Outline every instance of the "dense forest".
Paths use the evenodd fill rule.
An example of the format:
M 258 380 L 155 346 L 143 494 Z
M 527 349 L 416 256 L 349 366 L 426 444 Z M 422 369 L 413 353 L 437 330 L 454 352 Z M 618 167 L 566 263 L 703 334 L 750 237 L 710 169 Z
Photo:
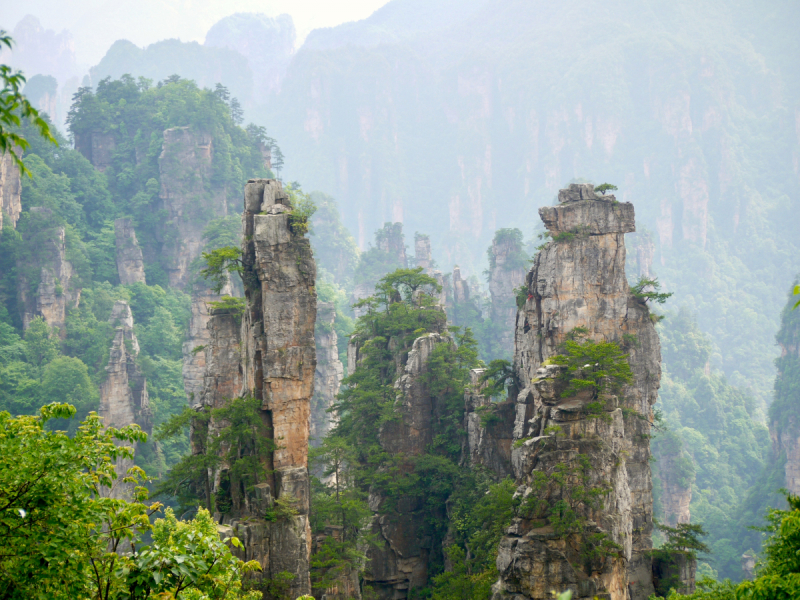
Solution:
M 643 93 L 610 85 L 596 102 L 577 103 L 589 116 L 610 102 L 634 108 L 660 102 L 685 84 L 706 108 L 702 133 L 670 129 L 668 116 L 633 110 L 624 125 L 594 121 L 595 149 L 574 147 L 586 169 L 575 174 L 564 156 L 543 157 L 513 123 L 530 106 L 499 84 L 502 74 L 478 60 L 468 74 L 456 62 L 459 32 L 487 10 L 478 1 L 443 30 L 433 9 L 430 30 L 410 25 L 399 5 L 349 29 L 361 46 L 342 45 L 343 28 L 314 33 L 289 66 L 291 20 L 260 19 L 258 27 L 280 58 L 254 92 L 254 60 L 240 36 L 254 35 L 244 14 L 221 21 L 204 46 L 170 40 L 142 49 L 120 40 L 75 92 L 60 124 L 26 104 L 18 81 L 2 93 L 17 100 L 1 109 L 22 119 L 3 120 L 4 151 L 0 184 L 0 572 L 0 598 L 326 598 L 332 600 L 408 598 L 499 600 L 514 592 L 509 542 L 533 530 L 570 540 L 569 567 L 586 574 L 562 584 L 577 598 L 603 592 L 598 581 L 638 561 L 625 544 L 607 537 L 602 514 L 618 484 L 604 468 L 644 457 L 652 469 L 652 520 L 647 562 L 696 561 L 696 575 L 655 581 L 652 598 L 794 598 L 799 587 L 800 477 L 797 286 L 791 286 L 793 245 L 780 242 L 792 220 L 785 162 L 752 150 L 785 121 L 775 100 L 759 133 L 752 129 L 762 92 L 737 88 L 728 70 L 739 64 L 784 94 L 796 84 L 774 56 L 761 42 L 710 57 L 732 99 L 719 116 L 716 89 L 699 75 Z M 618 179 L 591 200 L 613 212 L 629 202 L 642 209 L 623 239 L 624 291 L 654 325 L 660 340 L 660 388 L 650 416 L 623 403 L 637 381 L 636 361 L 653 349 L 633 334 L 601 340 L 581 326 L 553 334 L 527 318 L 540 308 L 539 267 L 566 247 L 576 255 L 599 234 L 583 226 L 556 233 L 535 223 L 536 211 L 568 206 L 550 192 L 600 183 L 601 173 Z M 446 130 L 434 146 L 413 144 L 435 119 L 429 111 L 404 121 L 419 101 L 394 88 L 364 89 L 365 81 L 387 61 L 408 75 L 420 59 L 413 43 L 428 47 L 436 30 L 442 35 L 440 57 L 409 79 L 437 100 L 452 83 L 438 81 L 439 71 L 460 82 Z M 301 392 L 259 388 L 260 335 L 296 324 L 312 314 L 310 334 L 281 348 L 262 348 L 281 374 L 310 385 L 309 434 L 299 453 L 280 412 L 271 397 Z M 616 463 L 575 429 L 541 425 L 524 407 L 551 375 L 560 399 L 593 395 L 581 414 L 597 437 L 621 418 L 630 447 L 615 451 Z M 400 133 L 389 143 L 387 114 L 360 107 L 357 115 L 324 122 L 301 87 L 318 80 L 331 106 L 348 114 L 349 93 L 392 98 Z M 668 156 L 645 158 L 645 179 L 628 173 L 642 154 L 624 132 L 637 126 L 672 146 Z M 633 82 L 644 67 L 628 55 L 636 48 L 655 61 L 653 44 L 640 33 L 622 40 L 624 59 L 598 41 L 601 52 L 625 64 L 624 81 Z M 593 66 L 579 62 L 552 106 L 540 106 L 544 126 Z M 53 96 L 55 82 L 30 77 L 24 93 L 33 99 Z M 546 478 L 518 476 L 541 453 L 553 461 Z M 457 147 L 472 149 L 443 172 L 432 157 Z M 306 460 L 308 482 L 281 465 L 284 455 Z M 525 343 L 539 348 L 536 376 L 523 370 Z M 272 559 L 286 549 L 305 557 L 310 586 L 305 588 L 293 554 Z M 257 321 L 267 296 L 275 300 L 276 322 Z M 316 368 L 308 378 L 303 343 L 314 347 Z M 302 293 L 276 289 L 304 277 L 311 280 Z M 275 233 L 290 250 L 266 250 L 264 240 Z M 679 54 L 703 54 L 681 32 Z M 540 350 L 551 335 L 564 336 L 549 357 Z M 505 107 L 506 125 L 489 115 L 492 102 Z M 122 399 L 131 403 L 128 422 L 115 421 Z M 767 162 L 776 182 L 768 186 L 757 172 Z M 402 32 L 380 46 L 386 22 Z M 666 192 L 677 164 L 677 202 Z M 532 204 L 515 219 L 511 198 Z M 493 98 L 482 110 L 469 99 L 475 94 Z M 450 199 L 422 206 L 420 198 L 432 194 Z M 730 169 L 713 184 L 707 172 Z

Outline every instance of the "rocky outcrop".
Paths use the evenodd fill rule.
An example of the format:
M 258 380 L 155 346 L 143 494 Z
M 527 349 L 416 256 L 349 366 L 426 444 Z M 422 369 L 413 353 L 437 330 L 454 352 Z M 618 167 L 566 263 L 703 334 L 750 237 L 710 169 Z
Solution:
M 0 156 L 0 229 L 1 231 L 5 220 L 10 223 L 11 227 L 15 227 L 21 212 L 21 183 L 20 172 L 10 153 L 6 152 Z
M 591 185 L 572 185 L 558 195 L 563 204 L 538 211 L 554 239 L 539 252 L 525 281 L 529 295 L 516 317 L 514 367 L 521 389 L 516 397 L 511 464 L 525 510 L 513 522 L 500 544 L 497 565 L 500 575 L 494 599 L 548 598 L 552 589 L 572 589 L 574 598 L 608 597 L 614 600 L 645 599 L 653 592 L 651 567 L 652 497 L 649 432 L 661 374 L 659 341 L 647 306 L 631 296 L 625 273 L 624 233 L 634 231 L 634 209 L 630 203 L 617 203 L 613 196 L 595 196 Z M 596 342 L 615 342 L 626 351 L 633 381 L 600 401 L 590 389 L 569 398 L 562 397 L 567 385 L 562 368 L 548 363 L 548 359 L 563 352 L 562 347 L 569 335 L 582 335 Z M 553 521 L 552 507 L 563 500 L 579 516 L 580 527 L 567 529 Z M 580 501 L 583 493 L 598 494 L 598 502 Z M 553 484 L 555 473 L 566 474 L 566 485 Z M 598 545 L 603 539 L 614 544 L 602 551 Z
M 431 244 L 429 236 L 416 233 L 415 236 L 415 255 L 414 260 L 417 267 L 423 267 L 423 272 L 428 273 L 433 269 L 433 263 L 431 249 Z
M 133 330 L 133 318 L 129 305 L 124 301 L 117 301 L 114 305 L 109 322 L 115 329 L 115 335 L 111 347 L 106 379 L 100 386 L 100 405 L 98 411 L 104 422 L 105 426 L 118 428 L 137 423 L 147 434 L 152 432 L 152 412 L 149 402 L 146 380 L 135 361 L 139 351 L 139 345 Z M 115 467 L 118 477 L 113 487 L 105 492 L 111 497 L 131 499 L 134 484 L 122 483 L 121 479 L 133 465 L 133 460 L 119 458 Z
M 689 595 L 695 592 L 697 561 L 696 557 L 688 553 L 677 551 L 660 551 L 653 556 L 653 583 L 657 596 L 666 598 L 670 594 L 670 590 L 674 589 L 680 594 Z
M 316 351 L 317 359 L 314 384 L 314 395 L 312 399 L 310 433 L 313 444 L 318 445 L 329 430 L 332 424 L 333 415 L 327 412 L 334 404 L 344 372 L 338 349 L 338 337 L 334 327 L 336 313 L 334 303 L 317 303 L 317 318 L 315 331 Z
M 367 549 L 367 569 L 364 576 L 366 584 L 371 586 L 378 599 L 399 600 L 408 597 L 411 589 L 421 589 L 427 584 L 429 555 L 432 549 L 421 534 L 422 521 L 414 516 L 421 508 L 420 499 L 406 498 L 398 502 L 393 515 L 386 514 L 383 505 L 386 499 L 372 489 L 369 498 L 369 506 L 374 515 L 370 531 L 375 540 Z M 415 339 L 401 375 L 394 384 L 397 396 L 394 411 L 398 418 L 387 422 L 380 428 L 379 441 L 385 451 L 394 456 L 401 455 L 410 459 L 405 469 L 413 469 L 411 461 L 426 450 L 433 440 L 433 416 L 437 410 L 436 402 L 429 392 L 425 380 L 428 359 L 435 346 L 446 339 L 437 333 L 431 333 Z M 350 345 L 347 363 L 351 363 L 350 349 L 355 347 Z
M 772 441 L 773 455 L 777 457 L 785 456 L 784 474 L 785 478 L 785 487 L 791 494 L 800 495 L 800 428 L 793 417 L 788 423 L 777 424 L 773 423 L 770 429 L 770 434 Z
M 467 434 L 465 441 L 465 447 L 462 453 L 462 460 L 474 467 L 478 466 L 485 467 L 499 477 L 513 476 L 511 461 L 511 454 L 516 407 L 513 401 L 493 403 L 491 399 L 481 393 L 480 377 L 486 371 L 483 369 L 473 369 L 470 373 L 470 384 L 465 395 L 465 430 Z
M 408 268 L 408 262 L 402 227 L 402 223 L 396 222 L 394 223 L 385 223 L 383 228 L 376 232 L 376 245 L 378 249 L 388 254 L 396 260 L 402 268 Z
M 243 256 L 246 305 L 240 328 L 236 315 L 214 313 L 209 321 L 210 339 L 205 349 L 206 368 L 201 402 L 203 406 L 220 407 L 231 397 L 250 396 L 260 399 L 262 418 L 276 445 L 268 461 L 269 478 L 241 497 L 234 497 L 232 512 L 219 516 L 223 524 L 244 541 L 243 558 L 257 561 L 263 566 L 258 578 L 271 579 L 284 571 L 294 575 L 289 592 L 292 597 L 310 593 L 309 562 L 312 543 L 309 524 L 309 496 L 308 451 L 310 410 L 316 364 L 314 326 L 316 317 L 315 266 L 308 239 L 291 231 L 288 198 L 277 180 L 250 180 L 246 186 L 243 219 Z M 294 507 L 298 514 L 267 521 L 264 515 L 277 499 L 283 499 Z
M 139 246 L 131 218 L 121 218 L 115 220 L 116 259 L 120 284 L 127 285 L 138 283 L 145 283 L 145 277 L 142 251 Z
M 90 133 L 75 133 L 75 148 L 100 171 L 104 172 L 111 163 L 113 154 L 116 148 L 116 140 L 113 133 L 92 132 Z
M 202 232 L 209 220 L 227 215 L 226 191 L 212 183 L 212 166 L 214 149 L 211 134 L 195 131 L 189 127 L 175 127 L 164 131 L 164 140 L 159 160 L 160 180 L 161 186 L 159 195 L 161 203 L 167 215 L 162 234 L 163 244 L 163 261 L 169 277 L 170 286 L 184 289 L 190 282 L 190 266 L 193 260 L 200 256 L 203 244 Z
M 232 291 L 230 283 L 226 284 L 219 294 L 214 293 L 204 281 L 198 280 L 193 282 L 191 302 L 191 314 L 186 339 L 182 347 L 183 360 L 182 371 L 185 392 L 190 405 L 196 404 L 204 391 L 204 379 L 207 367 L 205 350 L 209 345 L 215 332 L 208 326 L 211 319 L 210 302 L 219 301 L 223 295 L 230 295 Z
M 51 209 L 34 207 L 30 209 L 30 222 L 22 237 L 29 250 L 27 259 L 18 264 L 19 275 L 18 295 L 22 313 L 23 327 L 27 329 L 31 321 L 38 316 L 42 316 L 49 326 L 57 330 L 62 340 L 66 335 L 66 323 L 67 309 L 76 305 L 80 296 L 80 290 L 74 289 L 72 282 L 73 272 L 72 265 L 66 258 L 65 227 L 49 227 L 49 222 L 53 217 Z
M 490 251 L 489 288 L 491 296 L 491 306 L 490 317 L 498 328 L 501 349 L 510 357 L 514 350 L 514 326 L 516 313 L 515 289 L 524 283 L 527 263 L 524 258 L 521 233 L 517 230 L 500 230 L 494 237 Z
M 663 516 L 663 522 L 670 527 L 674 527 L 679 523 L 689 523 L 691 517 L 690 508 L 694 470 L 691 470 L 691 478 L 686 471 L 686 463 L 691 464 L 691 459 L 684 454 L 681 446 L 666 444 L 662 442 L 656 464 L 661 490 L 661 505 Z

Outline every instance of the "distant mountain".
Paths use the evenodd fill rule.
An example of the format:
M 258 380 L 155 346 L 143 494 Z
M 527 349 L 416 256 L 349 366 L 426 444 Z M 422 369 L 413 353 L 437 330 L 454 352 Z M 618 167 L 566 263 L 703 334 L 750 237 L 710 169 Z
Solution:
M 278 90 L 294 51 L 296 33 L 292 18 L 285 14 L 272 19 L 263 14 L 245 13 L 237 13 L 221 20 L 212 26 L 205 38 L 205 46 L 212 48 L 227 48 L 235 51 L 246 58 L 254 78 L 253 83 L 254 104 L 264 102 L 267 92 Z
M 366 20 L 312 33 L 293 59 L 280 93 L 270 100 L 261 117 L 285 151 L 287 177 L 334 195 L 341 203 L 343 220 L 363 247 L 385 221 L 404 221 L 406 231 L 428 233 L 442 268 L 458 264 L 471 275 L 483 271 L 484 251 L 496 229 L 516 226 L 533 236 L 539 206 L 551 203 L 559 187 L 576 178 L 619 185 L 618 198 L 635 203 L 642 242 L 650 235 L 654 244 L 652 269 L 674 295 L 675 304 L 686 305 L 717 344 L 711 361 L 736 384 L 754 388 L 763 406 L 768 402 L 773 374 L 774 338 L 786 284 L 799 268 L 796 231 L 800 217 L 798 187 L 800 156 L 800 78 L 798 41 L 792 30 L 800 24 L 800 8 L 779 0 L 720 3 L 709 0 L 679 0 L 669 3 L 633 0 L 509 0 L 463 4 L 449 1 L 395 0 Z

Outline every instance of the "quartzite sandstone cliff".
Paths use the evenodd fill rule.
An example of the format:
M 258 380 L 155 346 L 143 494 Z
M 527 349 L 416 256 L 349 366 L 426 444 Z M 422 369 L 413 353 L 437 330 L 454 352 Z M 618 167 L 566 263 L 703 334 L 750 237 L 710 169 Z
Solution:
M 0 230 L 2 230 L 4 219 L 8 219 L 12 227 L 15 227 L 21 212 L 21 183 L 20 172 L 10 153 L 6 152 L 0 156 Z
M 149 402 L 146 380 L 135 361 L 139 351 L 139 345 L 133 330 L 133 318 L 129 305 L 124 301 L 116 301 L 109 321 L 115 329 L 115 335 L 111 347 L 106 379 L 100 386 L 100 405 L 97 413 L 103 418 L 104 426 L 119 428 L 137 423 L 147 434 L 151 433 L 152 425 L 152 412 Z M 108 493 L 113 497 L 131 499 L 132 484 L 122 483 L 121 479 L 133 464 L 133 460 L 119 458 L 115 467 L 118 477 L 113 488 Z
M 314 327 L 316 317 L 315 266 L 308 240 L 289 226 L 289 199 L 276 180 L 250 180 L 246 186 L 243 219 L 243 255 L 246 308 L 240 325 L 234 315 L 213 315 L 209 322 L 210 339 L 205 349 L 205 380 L 201 400 L 202 405 L 218 407 L 234 396 L 254 396 L 261 401 L 262 417 L 277 445 L 267 464 L 271 473 L 269 480 L 255 486 L 254 490 L 233 496 L 233 507 L 230 513 L 220 516 L 224 524 L 244 541 L 244 558 L 256 560 L 263 566 L 258 576 L 270 580 L 283 571 L 294 575 L 289 592 L 292 597 L 310 593 L 309 563 L 310 553 L 308 448 L 310 413 L 316 363 Z M 278 497 L 292 501 L 297 514 L 271 522 L 264 519 L 266 511 Z
M 552 589 L 572 589 L 574 598 L 608 597 L 613 600 L 644 599 L 653 591 L 651 565 L 647 552 L 651 547 L 652 509 L 649 436 L 652 411 L 660 381 L 660 345 L 648 308 L 631 295 L 625 273 L 624 233 L 634 231 L 634 206 L 594 194 L 591 185 L 573 185 L 559 194 L 560 206 L 540 208 L 540 215 L 554 239 L 539 252 L 526 279 L 527 300 L 516 316 L 514 367 L 521 389 L 508 400 L 515 408 L 511 462 L 519 493 L 526 499 L 533 493 L 551 506 L 562 498 L 563 489 L 550 483 L 556 469 L 578 467 L 578 454 L 589 458 L 584 468 L 593 487 L 608 486 L 599 511 L 577 506 L 587 520 L 584 535 L 605 534 L 620 547 L 619 557 L 587 560 L 579 548 L 581 536 L 560 537 L 549 522 L 516 518 L 500 543 L 497 565 L 501 577 L 495 587 L 495 599 L 548 598 Z M 559 353 L 568 333 L 581 326 L 590 340 L 617 343 L 627 352 L 634 380 L 605 405 L 601 418 L 591 418 L 587 412 L 588 396 L 560 397 L 564 387 L 560 367 L 548 365 L 547 359 Z M 547 485 L 537 485 L 537 472 L 547 475 Z
M 116 259 L 119 278 L 122 285 L 128 285 L 136 283 L 145 283 L 145 277 L 143 257 L 142 252 L 139 246 L 131 218 L 121 218 L 115 220 L 114 225 L 115 229 Z
M 193 260 L 200 256 L 203 243 L 202 234 L 204 228 L 211 219 L 227 215 L 226 191 L 212 182 L 212 166 L 214 149 L 211 134 L 199 132 L 187 127 L 175 127 L 164 131 L 164 140 L 159 160 L 160 180 L 161 186 L 159 195 L 161 204 L 167 215 L 162 232 L 164 266 L 169 276 L 170 286 L 183 289 L 190 283 L 190 266 Z
M 318 445 L 332 426 L 332 413 L 327 412 L 333 405 L 343 377 L 343 364 L 339 358 L 338 337 L 334 327 L 336 312 L 335 305 L 331 303 L 318 303 L 317 310 L 317 322 L 315 334 L 317 358 L 314 386 L 314 395 L 312 400 L 310 432 L 313 444 Z
M 41 316 L 49 326 L 55 329 L 63 339 L 66 335 L 66 323 L 67 309 L 75 306 L 80 298 L 80 290 L 75 288 L 73 281 L 73 267 L 66 257 L 66 232 L 63 226 L 52 227 L 50 223 L 53 215 L 49 208 L 33 207 L 30 211 L 30 221 L 24 235 L 27 247 L 31 249 L 27 257 L 18 264 L 19 275 L 18 288 L 19 306 L 21 306 L 23 325 L 26 329 L 35 317 Z

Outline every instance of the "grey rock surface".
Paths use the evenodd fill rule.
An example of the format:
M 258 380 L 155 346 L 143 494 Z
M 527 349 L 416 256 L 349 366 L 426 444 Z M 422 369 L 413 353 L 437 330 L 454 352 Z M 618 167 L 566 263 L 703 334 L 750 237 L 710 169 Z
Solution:
M 121 218 L 114 221 L 116 248 L 116 260 L 119 277 L 121 285 L 128 285 L 136 283 L 145 283 L 145 277 L 143 255 L 138 243 L 131 218 Z

